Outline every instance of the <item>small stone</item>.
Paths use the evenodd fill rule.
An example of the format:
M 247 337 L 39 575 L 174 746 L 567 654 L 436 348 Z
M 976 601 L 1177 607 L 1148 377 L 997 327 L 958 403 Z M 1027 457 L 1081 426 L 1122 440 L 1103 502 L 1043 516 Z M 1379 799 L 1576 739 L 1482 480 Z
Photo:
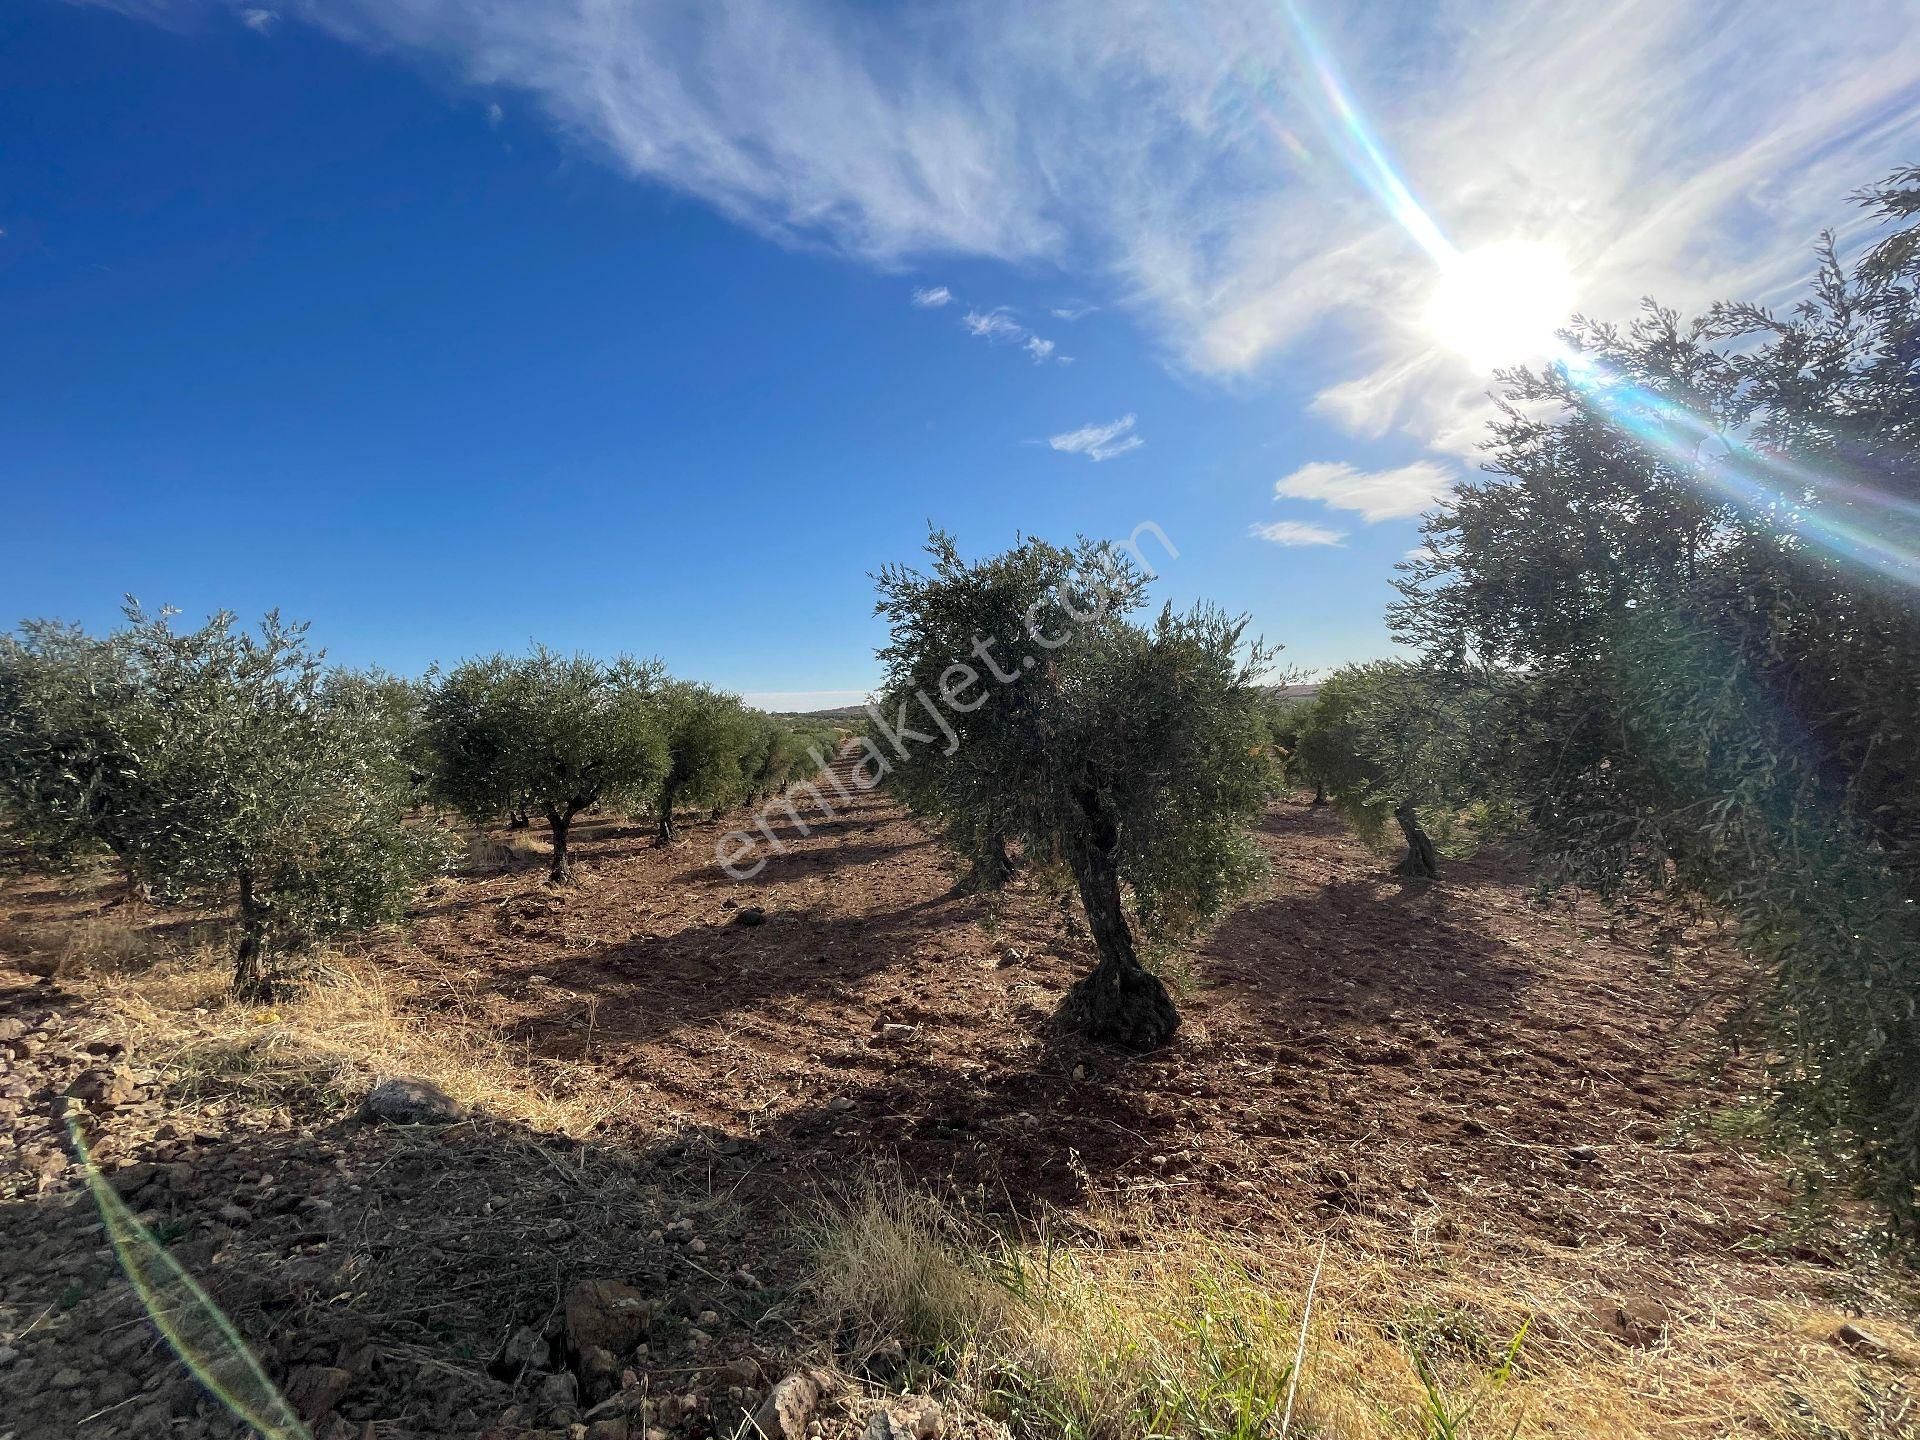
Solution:
M 687 1249 L 694 1254 L 705 1254 L 708 1247 L 703 1239 L 696 1237 L 688 1242 Z
M 803 1372 L 790 1375 L 775 1385 L 753 1418 L 752 1428 L 762 1440 L 805 1440 L 812 1415 L 821 1397 L 821 1387 L 812 1375 Z
M 765 923 L 767 917 L 763 908 L 758 906 L 749 906 L 739 909 L 733 916 L 732 923 L 746 927 L 754 927 Z
M 238 1226 L 250 1223 L 253 1217 L 251 1212 L 244 1207 L 233 1203 L 229 1203 L 220 1207 L 216 1213 L 220 1220 L 230 1225 Z
M 1896 1360 L 1895 1352 L 1883 1339 L 1853 1322 L 1846 1322 L 1839 1326 L 1831 1336 L 1834 1343 L 1866 1358 L 1885 1363 Z
M 579 1281 L 568 1293 L 565 1305 L 565 1331 L 568 1347 L 576 1355 L 582 1355 L 595 1346 L 617 1356 L 626 1354 L 649 1332 L 655 1308 L 638 1289 L 617 1280 Z
M 1651 1348 L 1665 1339 L 1672 1316 L 1665 1306 L 1655 1301 L 1630 1299 L 1597 1303 L 1592 1308 L 1593 1314 L 1604 1330 L 1617 1342 L 1635 1348 Z
M 537 1326 L 523 1325 L 512 1332 L 499 1354 L 489 1368 L 497 1377 L 510 1381 L 516 1380 L 524 1371 L 544 1369 L 550 1362 L 550 1350 L 548 1342 Z
M 914 1440 L 936 1440 L 943 1433 L 945 1418 L 941 1406 L 930 1397 L 906 1397 L 897 1408 L 897 1418 L 904 1421 Z
M 595 1406 L 613 1395 L 617 1387 L 619 1365 L 614 1355 L 604 1347 L 595 1345 L 586 1349 L 578 1358 L 577 1369 L 583 1395 L 587 1403 Z
M 88 1383 L 85 1373 L 69 1366 L 57 1369 L 51 1379 L 52 1388 L 64 1390 L 78 1389 Z
M 1566 1153 L 1569 1162 L 1576 1165 L 1585 1165 L 1598 1164 L 1599 1154 L 1596 1148 L 1590 1145 L 1578 1145 L 1569 1148 Z
M 458 1121 L 466 1116 L 466 1107 L 432 1082 L 416 1078 L 396 1077 L 381 1082 L 367 1096 L 362 1107 L 363 1117 L 395 1124 L 443 1124 Z
M 712 1309 L 706 1309 L 699 1312 L 696 1318 L 696 1324 L 704 1328 L 710 1329 L 717 1326 L 721 1318 L 718 1312 Z
M 289 1373 L 285 1388 L 286 1397 L 304 1421 L 313 1423 L 331 1413 L 351 1383 L 352 1375 L 348 1370 L 335 1367 L 307 1365 L 297 1367 Z
M 539 1400 L 546 1410 L 557 1413 L 575 1411 L 578 1403 L 578 1388 L 574 1377 L 569 1373 L 563 1371 L 549 1374 L 542 1380 L 539 1391 Z
M 68 1089 L 68 1095 L 96 1109 L 113 1108 L 128 1104 L 136 1098 L 137 1086 L 131 1072 L 123 1067 L 99 1068 L 84 1071 Z
M 158 1172 L 156 1166 L 148 1161 L 122 1166 L 108 1177 L 109 1183 L 116 1193 L 124 1198 L 132 1196 L 151 1182 Z
M 855 1103 L 851 1098 L 844 1096 L 837 1096 L 829 1101 L 828 1108 L 836 1112 L 844 1112 L 853 1110 Z

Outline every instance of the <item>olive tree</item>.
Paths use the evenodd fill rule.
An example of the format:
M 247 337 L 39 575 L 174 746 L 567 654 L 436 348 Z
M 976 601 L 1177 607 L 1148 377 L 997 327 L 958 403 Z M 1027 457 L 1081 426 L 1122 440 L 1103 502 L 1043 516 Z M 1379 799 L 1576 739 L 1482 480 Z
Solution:
M 660 845 L 675 842 L 674 810 L 681 805 L 719 809 L 744 797 L 748 787 L 743 762 L 756 741 L 751 715 L 735 696 L 695 682 L 669 681 L 660 688 L 656 703 L 666 750 L 666 765 L 654 798 Z
M 1501 765 L 1494 752 L 1506 733 L 1501 711 L 1504 689 L 1495 675 L 1442 670 L 1403 662 L 1382 661 L 1341 667 L 1324 682 L 1313 700 L 1296 712 L 1292 769 L 1312 778 L 1368 844 L 1381 844 L 1391 818 L 1407 848 L 1398 872 L 1411 878 L 1430 879 L 1438 875 L 1440 849 L 1428 827 L 1438 830 L 1442 844 L 1459 832 L 1469 809 L 1483 813 L 1494 798 Z
M 580 653 L 567 657 L 540 646 L 526 656 L 500 655 L 465 661 L 437 680 L 424 707 L 423 726 L 433 758 L 435 791 L 474 824 L 489 824 L 518 811 L 545 815 L 552 847 L 550 879 L 557 883 L 568 877 L 570 828 L 579 813 L 601 806 L 636 804 L 651 796 L 667 771 L 666 743 L 656 704 L 662 674 L 658 665 L 622 658 L 607 664 Z
M 802 725 L 759 712 L 749 712 L 748 718 L 751 740 L 740 761 L 747 803 L 754 804 L 776 794 L 798 779 L 811 777 L 819 767 L 829 763 L 840 745 L 840 732 L 828 727 Z
M 865 740 L 866 764 L 887 769 L 913 806 L 945 826 L 1015 841 L 1031 856 L 1062 857 L 1071 873 L 1100 958 L 1063 1001 L 1062 1018 L 1095 1037 L 1144 1047 L 1166 1041 L 1180 1021 L 1166 987 L 1141 961 L 1126 901 L 1149 941 L 1184 934 L 1218 914 L 1261 870 L 1246 822 L 1264 801 L 1270 776 L 1255 679 L 1269 652 L 1242 644 L 1244 624 L 1204 605 L 1183 616 L 1168 609 L 1144 626 L 1130 617 L 1145 601 L 1146 577 L 1112 548 L 1083 541 L 1071 550 L 1032 540 L 977 564 L 962 560 L 950 535 L 936 532 L 928 541 L 929 571 L 894 565 L 877 575 L 878 610 L 890 627 L 879 735 Z
M 124 827 L 130 813 L 127 800 L 139 781 L 122 729 L 133 712 L 138 683 L 122 638 L 90 636 L 78 627 L 54 621 L 30 620 L 0 638 L 0 809 L 12 844 L 46 863 L 63 863 L 102 847 L 128 865 L 133 838 Z
M 1463 485 L 1427 525 L 1428 557 L 1409 566 L 1394 626 L 1434 664 L 1493 663 L 1525 673 L 1529 694 L 1510 768 L 1541 850 L 1562 875 L 1610 894 L 1657 887 L 1705 900 L 1730 918 L 1771 981 L 1762 1010 L 1775 1032 L 1773 1079 L 1781 1110 L 1827 1162 L 1920 1237 L 1920 763 L 1920 371 L 1920 225 L 1887 232 L 1850 268 L 1824 240 L 1809 297 L 1788 316 L 1743 304 L 1718 305 L 1693 322 L 1651 305 L 1634 325 L 1577 324 L 1566 363 L 1504 376 L 1507 408 L 1490 433 L 1484 475 Z M 1860 198 L 1885 221 L 1920 215 L 1920 168 L 1908 168 Z
M 1308 758 L 1301 750 L 1302 736 L 1312 714 L 1312 697 L 1282 692 L 1276 693 L 1270 691 L 1266 707 L 1267 730 L 1281 779 L 1292 785 L 1311 785 L 1314 793 L 1309 803 L 1311 808 L 1325 807 L 1329 802 L 1324 781 L 1315 774 Z
M 86 737 L 66 751 L 51 811 L 120 854 L 131 875 L 167 897 L 233 906 L 239 923 L 233 989 L 245 999 L 271 998 L 271 957 L 316 938 L 400 917 L 418 880 L 445 862 L 444 840 L 433 828 L 407 824 L 408 774 L 386 728 L 357 703 L 347 703 L 306 641 L 306 629 L 270 613 L 253 635 L 224 612 L 192 631 L 175 631 L 168 611 L 150 616 L 129 601 L 127 629 L 103 641 L 82 643 L 76 633 L 39 632 L 38 652 L 65 654 L 67 684 L 100 687 L 42 714 L 92 717 L 69 733 Z

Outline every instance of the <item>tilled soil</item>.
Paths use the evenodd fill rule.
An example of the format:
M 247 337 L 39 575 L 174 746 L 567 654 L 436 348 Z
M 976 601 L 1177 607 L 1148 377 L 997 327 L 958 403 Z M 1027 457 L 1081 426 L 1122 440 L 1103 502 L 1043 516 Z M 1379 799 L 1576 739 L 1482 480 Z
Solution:
M 1747 978 L 1729 953 L 1679 929 L 1664 937 L 1570 903 L 1536 904 L 1523 874 L 1496 861 L 1456 862 L 1435 886 L 1401 883 L 1327 811 L 1282 801 L 1261 822 L 1273 880 L 1173 969 L 1186 1023 L 1172 1044 L 1151 1055 L 1123 1055 L 1057 1032 L 1051 1011 L 1093 954 L 1071 904 L 1027 877 L 999 897 L 962 894 L 941 848 L 884 796 L 833 797 L 834 818 L 773 823 L 783 848 L 752 881 L 730 881 L 713 862 L 720 826 L 695 826 L 669 850 L 639 827 L 584 827 L 576 884 L 550 889 L 540 868 L 440 881 L 384 955 L 421 1004 L 478 1009 L 536 1058 L 591 1062 L 643 1098 L 584 1145 L 483 1117 L 441 1130 L 397 1130 L 342 1115 L 316 1125 L 238 1105 L 172 1122 L 165 1077 L 145 1073 L 83 993 L 22 974 L 0 998 L 0 1115 L 10 1122 L 0 1166 L 0 1437 L 235 1435 L 244 1430 L 172 1360 L 127 1285 L 65 1151 L 56 1112 L 82 1106 L 113 1185 L 235 1316 L 268 1367 L 331 1437 L 729 1434 L 805 1347 L 790 1326 L 797 1263 L 787 1242 L 796 1202 L 885 1164 L 979 1209 L 1023 1216 L 1121 1199 L 1137 1215 L 1257 1235 L 1268 1226 L 1395 1227 L 1443 1248 L 1609 1254 L 1613 1288 L 1636 1304 L 1684 1309 L 1693 1286 L 1766 1294 L 1827 1260 L 1797 1236 L 1776 1165 L 1689 1122 L 1739 1100 L 1718 1029 Z M 566 1315 L 583 1282 L 607 1279 L 648 1297 L 647 1338 L 609 1361 L 570 1345 Z M 45 882 L 17 882 L 6 897 L 15 923 L 45 922 L 64 902 Z M 851 1396 L 823 1420 L 859 1427 Z
M 1255 1225 L 1274 1206 L 1379 1213 L 1450 1229 L 1493 1216 L 1512 1238 L 1574 1246 L 1621 1240 L 1675 1254 L 1711 1253 L 1782 1232 L 1783 1195 L 1771 1164 L 1684 1133 L 1684 1117 L 1736 1099 L 1730 1078 L 1706 1073 L 1724 1048 L 1716 1029 L 1744 975 L 1731 955 L 1687 937 L 1656 955 L 1649 930 L 1612 928 L 1598 909 L 1533 904 L 1524 874 L 1493 861 L 1452 863 L 1440 885 L 1400 882 L 1326 810 L 1278 804 L 1259 829 L 1274 866 L 1270 893 L 1241 906 L 1180 968 L 1184 1025 L 1172 1045 L 1150 1056 L 1121 1055 L 1054 1032 L 1051 1011 L 1094 956 L 1072 907 L 1025 884 L 994 900 L 960 893 L 942 851 L 895 805 L 861 796 L 804 837 L 780 826 L 786 851 L 750 882 L 730 882 L 713 863 L 711 831 L 667 852 L 622 829 L 595 838 L 581 886 L 560 899 L 529 875 L 466 885 L 419 920 L 400 962 L 447 986 L 475 976 L 493 1017 L 540 1055 L 593 1059 L 653 1100 L 629 1121 L 642 1143 L 670 1133 L 726 1140 L 728 1169 L 777 1186 L 788 1173 L 895 1155 L 923 1185 L 987 1191 L 1019 1210 L 1116 1193 L 1164 1200 L 1189 1218 Z M 764 925 L 733 923 L 744 907 L 764 910 Z

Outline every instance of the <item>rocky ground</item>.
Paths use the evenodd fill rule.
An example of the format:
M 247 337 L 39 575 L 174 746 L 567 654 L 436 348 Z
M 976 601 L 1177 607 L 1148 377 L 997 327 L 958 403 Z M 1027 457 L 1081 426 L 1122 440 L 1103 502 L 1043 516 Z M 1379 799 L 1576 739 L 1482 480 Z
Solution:
M 65 1131 L 68 1114 L 84 1126 L 103 1177 L 147 1229 L 241 1326 L 266 1371 L 322 1440 L 431 1436 L 613 1440 L 736 1433 L 786 1374 L 792 1259 L 748 1234 L 743 1213 L 695 1182 L 696 1156 L 657 1156 L 649 1163 L 435 1105 L 390 1110 L 408 1126 L 362 1113 L 310 1128 L 241 1107 L 198 1114 L 191 1129 L 168 1121 L 160 1084 L 108 1036 L 112 1025 L 80 996 L 46 984 L 14 984 L 0 993 L 0 1104 L 12 1127 L 0 1136 L 0 1396 L 0 1436 L 15 1440 L 100 1436 L 228 1437 L 252 1432 L 172 1354 L 123 1272 Z M 907 1396 L 882 1406 L 870 1395 L 798 1373 L 778 1399 L 797 1433 L 885 1431 L 889 1416 L 931 1435 L 938 1409 Z
M 83 978 L 48 977 L 26 952 L 0 963 L 0 1440 L 243 1435 L 246 1426 L 172 1355 L 118 1260 L 65 1134 L 69 1116 L 85 1125 L 108 1185 L 225 1310 L 321 1439 L 734 1436 L 759 1413 L 771 1434 L 876 1436 L 987 1433 L 990 1423 L 900 1392 L 885 1355 L 855 1380 L 833 1372 L 832 1339 L 807 1331 L 795 1205 L 878 1164 L 980 1210 L 1023 1217 L 1117 1201 L 1144 1217 L 1247 1234 L 1305 1223 L 1330 1236 L 1391 1232 L 1429 1249 L 1588 1267 L 1594 1343 L 1650 1347 L 1722 1295 L 1808 1294 L 1844 1314 L 1866 1297 L 1838 1250 L 1796 1218 L 1778 1166 L 1713 1121 L 1742 1104 L 1743 1061 L 1728 1063 L 1719 1026 L 1737 1008 L 1745 973 L 1706 937 L 1533 902 L 1524 875 L 1491 861 L 1452 866 L 1441 886 L 1401 884 L 1327 813 L 1284 802 L 1263 823 L 1275 880 L 1184 963 L 1182 1034 L 1161 1053 L 1121 1056 L 1055 1033 L 1047 1015 L 1092 952 L 1061 898 L 1026 882 L 998 900 L 959 894 L 939 848 L 885 799 L 866 796 L 798 835 L 752 883 L 730 883 L 712 865 L 710 830 L 664 852 L 617 824 L 585 830 L 577 885 L 549 890 L 535 867 L 441 881 L 402 936 L 371 946 L 424 1015 L 456 1002 L 541 1062 L 587 1065 L 633 1101 L 584 1139 L 539 1133 L 481 1110 L 400 1126 L 346 1105 L 312 1114 L 214 1094 L 125 1050 L 126 1029 Z M 20 876 L 0 894 L 11 924 L 45 929 L 79 913 L 62 887 Z M 1833 1345 L 1880 1345 L 1867 1321 Z

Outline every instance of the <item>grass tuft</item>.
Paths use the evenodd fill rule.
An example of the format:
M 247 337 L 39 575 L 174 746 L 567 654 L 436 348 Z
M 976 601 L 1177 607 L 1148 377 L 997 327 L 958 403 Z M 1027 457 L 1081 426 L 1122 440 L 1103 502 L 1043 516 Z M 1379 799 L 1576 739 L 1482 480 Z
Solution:
M 205 949 L 159 962 L 138 975 L 102 976 L 99 994 L 126 1027 L 128 1043 L 144 1062 L 160 1070 L 179 1106 L 190 1107 L 232 1100 L 283 1107 L 303 1119 L 354 1107 L 377 1080 L 396 1075 L 426 1077 L 471 1106 L 543 1130 L 588 1136 L 634 1103 L 632 1091 L 590 1064 L 535 1057 L 489 1023 L 479 992 L 443 987 L 430 996 L 419 995 L 412 980 L 390 975 L 369 959 L 328 954 L 315 957 L 282 1001 L 266 1008 L 237 1002 L 229 995 L 229 967 L 223 955 Z
M 1288 1434 L 1349 1440 L 1514 1440 L 1518 1437 L 1801 1437 L 1857 1435 L 1908 1403 L 1898 1370 L 1864 1363 L 1827 1340 L 1840 1317 L 1809 1303 L 1720 1297 L 1675 1324 L 1658 1346 L 1634 1349 L 1604 1337 L 1590 1321 L 1597 1275 L 1570 1274 L 1549 1265 L 1472 1273 L 1463 1262 L 1412 1257 L 1388 1235 L 1346 1234 L 1325 1245 L 1306 1233 L 1258 1242 L 1155 1227 L 1136 1216 L 1079 1222 L 1069 1243 L 1043 1233 L 1010 1236 L 898 1185 L 873 1183 L 817 1215 L 811 1227 L 813 1292 L 825 1333 L 836 1336 L 842 1361 L 856 1371 L 896 1352 L 907 1383 L 937 1385 L 993 1415 L 1019 1437 L 1112 1440 L 1146 1435 L 1176 1440 L 1274 1440 L 1280 1433 L 1296 1356 L 1304 1356 Z M 1302 1333 L 1310 1286 L 1315 1300 Z

